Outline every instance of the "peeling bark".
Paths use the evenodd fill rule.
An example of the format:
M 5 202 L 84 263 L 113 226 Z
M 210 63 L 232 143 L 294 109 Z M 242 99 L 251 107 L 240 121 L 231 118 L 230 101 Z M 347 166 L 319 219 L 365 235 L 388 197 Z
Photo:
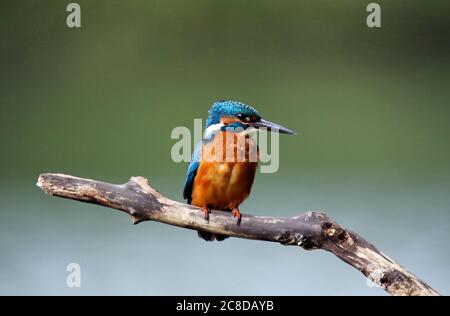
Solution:
M 101 205 L 120 210 L 130 215 L 134 224 L 144 221 L 156 221 L 167 224 L 190 229 L 206 231 L 217 234 L 233 237 L 275 242 L 285 245 L 298 246 L 306 250 L 321 249 L 331 252 L 342 260 L 360 271 L 372 281 L 380 286 L 392 295 L 440 295 L 435 290 L 394 261 L 382 253 L 374 246 L 357 234 L 340 226 L 322 212 L 308 212 L 294 217 L 272 217 L 243 215 L 240 225 L 236 225 L 236 220 L 227 212 L 213 210 L 210 215 L 209 222 L 204 221 L 203 213 L 199 208 L 172 200 L 164 196 L 151 187 L 146 179 L 142 177 L 132 177 L 127 183 L 118 185 L 60 174 L 41 174 L 37 184 L 45 193 L 65 198 Z

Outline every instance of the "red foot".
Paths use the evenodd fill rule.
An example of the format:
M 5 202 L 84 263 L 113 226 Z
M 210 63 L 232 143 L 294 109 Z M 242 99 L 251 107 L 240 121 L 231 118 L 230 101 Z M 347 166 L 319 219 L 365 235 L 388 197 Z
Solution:
M 239 209 L 236 208 L 232 210 L 232 215 L 233 217 L 237 217 L 237 224 L 239 225 L 241 221 L 241 214 L 239 210 Z
M 206 221 L 210 221 L 209 220 L 210 209 L 207 207 L 203 207 L 204 218 Z

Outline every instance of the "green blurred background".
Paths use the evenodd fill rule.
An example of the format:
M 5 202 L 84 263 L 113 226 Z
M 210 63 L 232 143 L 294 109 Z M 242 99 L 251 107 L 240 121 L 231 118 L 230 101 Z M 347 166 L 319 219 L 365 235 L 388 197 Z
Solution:
M 175 164 L 170 158 L 171 130 L 177 126 L 193 127 L 193 118 L 204 118 L 211 103 L 219 99 L 237 99 L 257 107 L 264 117 L 299 131 L 298 137 L 281 137 L 280 168 L 276 174 L 258 174 L 252 195 L 241 210 L 255 214 L 288 216 L 310 210 L 325 210 L 332 218 L 358 232 L 444 294 L 450 294 L 450 104 L 450 1 L 378 1 L 382 8 L 382 29 L 370 29 L 365 25 L 367 1 L 136 1 L 78 1 L 82 11 L 82 29 L 69 29 L 66 25 L 66 1 L 26 1 L 3 2 L 0 14 L 1 35 L 0 54 L 0 294 L 50 294 L 73 295 L 109 294 L 216 295 L 290 295 L 313 294 L 340 295 L 385 295 L 381 289 L 368 286 L 360 273 L 323 251 L 308 252 L 267 243 L 234 239 L 219 243 L 205 243 L 193 232 L 152 222 L 133 226 L 125 215 L 104 208 L 45 196 L 35 185 L 39 173 L 60 172 L 123 184 L 132 175 L 146 176 L 159 191 L 180 201 L 186 163 Z M 82 286 L 76 289 L 66 287 L 66 265 L 72 262 L 81 264 Z

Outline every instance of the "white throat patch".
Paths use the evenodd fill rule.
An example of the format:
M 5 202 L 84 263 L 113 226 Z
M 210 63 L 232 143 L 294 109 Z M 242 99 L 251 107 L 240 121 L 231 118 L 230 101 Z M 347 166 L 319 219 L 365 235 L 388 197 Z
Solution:
M 210 126 L 205 130 L 204 134 L 204 138 L 209 138 L 213 135 L 217 133 L 224 125 L 223 123 L 217 123 L 219 124 L 214 124 Z
M 204 134 L 204 138 L 208 139 L 209 138 L 221 130 L 222 127 L 226 125 L 222 123 L 220 123 L 209 126 L 205 131 Z M 244 135 L 251 135 L 256 134 L 256 133 L 258 130 L 256 128 L 252 127 L 248 127 L 248 128 L 239 132 L 239 134 Z

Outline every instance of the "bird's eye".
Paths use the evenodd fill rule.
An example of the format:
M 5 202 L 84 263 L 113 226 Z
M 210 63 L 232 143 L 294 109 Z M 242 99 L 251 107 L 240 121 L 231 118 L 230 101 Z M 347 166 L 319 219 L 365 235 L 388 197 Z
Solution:
M 237 115 L 237 116 L 240 120 L 245 122 L 249 122 L 251 121 L 251 117 L 247 115 L 240 113 L 238 114 Z

